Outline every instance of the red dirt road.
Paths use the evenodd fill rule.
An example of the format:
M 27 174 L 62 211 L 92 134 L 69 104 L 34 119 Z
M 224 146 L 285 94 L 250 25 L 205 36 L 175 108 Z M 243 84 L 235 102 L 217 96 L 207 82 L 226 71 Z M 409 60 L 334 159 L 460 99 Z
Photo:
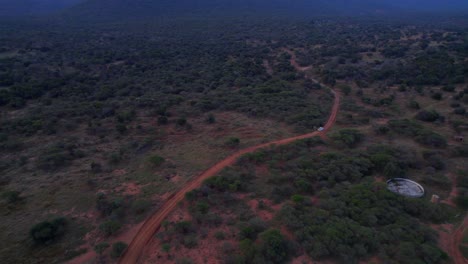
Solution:
M 458 228 L 453 231 L 451 235 L 452 239 L 450 240 L 448 250 L 450 252 L 446 252 L 452 257 L 454 263 L 457 264 L 464 264 L 468 263 L 468 261 L 463 255 L 458 246 L 462 244 L 463 236 L 465 231 L 468 227 L 468 214 L 464 219 L 463 221 Z
M 185 194 L 201 186 L 204 180 L 205 180 L 216 175 L 225 168 L 234 164 L 242 155 L 253 152 L 260 149 L 276 145 L 284 145 L 295 141 L 325 134 L 333 125 L 335 123 L 340 103 L 340 99 L 339 94 L 332 90 L 335 98 L 331 113 L 323 131 L 319 132 L 317 131 L 302 135 L 253 146 L 239 151 L 226 158 L 196 177 L 176 193 L 171 196 L 162 206 L 162 207 L 149 218 L 146 221 L 136 235 L 119 261 L 122 264 L 130 264 L 137 263 L 145 247 L 153 237 L 160 227 L 164 219 L 175 209 L 179 202 L 183 200 L 185 196 Z

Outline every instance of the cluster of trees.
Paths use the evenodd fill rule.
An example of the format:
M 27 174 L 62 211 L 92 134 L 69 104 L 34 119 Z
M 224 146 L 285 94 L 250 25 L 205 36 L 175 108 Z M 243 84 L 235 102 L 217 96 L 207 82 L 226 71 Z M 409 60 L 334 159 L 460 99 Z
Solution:
M 310 35 L 303 38 L 302 48 L 298 56 L 299 61 L 303 66 L 314 65 L 314 68 L 319 68 L 325 82 L 333 85 L 338 80 L 355 80 L 361 88 L 365 88 L 370 84 L 406 84 L 411 86 L 426 85 L 457 84 L 464 83 L 468 65 L 468 63 L 462 59 L 467 56 L 466 45 L 466 29 L 458 27 L 452 27 L 453 32 L 444 37 L 440 37 L 441 31 L 438 27 L 429 23 L 411 28 L 404 25 L 393 25 L 391 21 L 385 24 L 363 23 L 363 21 L 329 21 L 315 24 L 313 28 L 307 28 L 306 34 Z M 412 40 L 411 36 L 418 36 Z
M 341 186 L 320 192 L 320 207 L 308 205 L 303 203 L 299 205 L 290 204 L 284 205 L 279 214 L 282 220 L 295 235 L 298 241 L 304 248 L 310 256 L 316 259 L 327 257 L 338 257 L 343 261 L 351 263 L 376 254 L 384 261 L 396 261 L 400 263 L 416 263 L 422 261 L 430 263 L 437 263 L 447 258 L 446 254 L 437 247 L 437 238 L 431 229 L 421 224 L 417 218 L 433 221 L 439 221 L 443 218 L 440 214 L 444 212 L 441 207 L 430 204 L 428 201 L 406 199 L 387 192 L 385 184 L 375 183 L 363 183 L 347 187 Z
M 370 176 L 383 174 L 388 177 L 402 177 L 411 169 L 419 169 L 424 164 L 432 166 L 437 170 L 443 170 L 446 163 L 438 151 L 429 151 L 422 153 L 423 161 L 416 151 L 405 147 L 384 145 L 371 145 L 365 150 L 347 150 L 342 153 L 330 152 L 318 154 L 314 147 L 325 143 L 318 138 L 312 138 L 286 146 L 281 146 L 246 155 L 232 168 L 224 171 L 218 176 L 206 180 L 202 187 L 187 194 L 190 210 L 195 220 L 191 226 L 196 225 L 190 232 L 204 227 L 213 228 L 231 221 L 222 217 L 213 222 L 211 215 L 221 211 L 226 215 L 235 214 L 239 233 L 235 236 L 239 241 L 239 251 L 224 252 L 226 263 L 284 263 L 300 252 L 305 252 L 315 260 L 334 258 L 351 263 L 374 256 L 386 262 L 411 263 L 440 263 L 448 258 L 447 254 L 438 248 L 436 233 L 422 223 L 428 222 L 441 223 L 452 213 L 448 207 L 431 203 L 426 199 L 413 199 L 399 196 L 387 190 L 385 183 L 374 182 Z M 283 205 L 272 222 L 266 222 L 255 216 L 243 202 L 232 195 L 237 192 L 255 194 L 256 199 L 266 198 Z M 423 179 L 425 184 L 439 188 L 451 188 L 448 179 L 437 174 L 427 174 Z M 255 167 L 267 165 L 269 173 L 260 178 L 255 176 Z M 294 240 L 288 240 L 277 228 L 285 225 L 293 234 Z M 310 196 L 316 196 L 319 203 L 312 203 Z M 269 210 L 264 204 L 259 204 L 263 210 Z M 463 177 L 458 181 L 462 185 Z
M 432 147 L 437 148 L 443 148 L 447 146 L 447 140 L 441 135 L 433 131 L 423 127 L 422 125 L 413 120 L 405 119 L 394 119 L 388 121 L 388 126 L 390 130 L 397 134 L 406 136 L 414 138 L 414 140 L 421 144 Z

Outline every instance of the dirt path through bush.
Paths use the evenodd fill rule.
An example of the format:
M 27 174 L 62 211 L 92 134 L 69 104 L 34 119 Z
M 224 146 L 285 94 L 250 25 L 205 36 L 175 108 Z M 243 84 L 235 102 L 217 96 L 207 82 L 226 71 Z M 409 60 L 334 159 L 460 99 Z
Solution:
M 253 152 L 260 149 L 276 145 L 284 145 L 302 139 L 310 138 L 315 136 L 319 136 L 324 134 L 334 125 L 339 108 L 340 102 L 339 94 L 332 90 L 331 90 L 335 97 L 334 102 L 329 119 L 324 127 L 324 130 L 320 132 L 317 131 L 302 135 L 266 143 L 240 150 L 221 161 L 199 175 L 195 177 L 182 188 L 174 194 L 164 203 L 160 209 L 148 218 L 136 235 L 121 258 L 119 263 L 124 264 L 128 264 L 137 263 L 146 246 L 160 227 L 164 219 L 177 207 L 178 203 L 184 199 L 186 193 L 200 187 L 204 180 L 216 175 L 225 168 L 234 164 L 242 155 Z M 293 66 L 297 66 L 294 56 L 291 56 L 291 62 Z M 312 81 L 317 82 L 316 80 L 308 76 L 306 77 L 312 80 Z
M 447 252 L 452 258 L 455 264 L 464 264 L 468 263 L 468 261 L 463 255 L 459 248 L 459 247 L 462 243 L 464 233 L 468 226 L 468 214 L 464 219 L 463 221 L 458 228 L 454 229 L 454 230 L 451 235 L 451 238 L 449 248 L 448 247 L 449 252 Z

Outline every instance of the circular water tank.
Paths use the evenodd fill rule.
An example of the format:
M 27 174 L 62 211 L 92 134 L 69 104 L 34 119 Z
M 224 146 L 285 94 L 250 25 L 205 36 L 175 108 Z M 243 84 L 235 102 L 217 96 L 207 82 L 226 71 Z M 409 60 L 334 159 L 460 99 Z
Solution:
M 418 198 L 424 196 L 425 191 L 424 190 L 424 189 L 421 185 L 414 181 L 408 179 L 400 178 L 394 178 L 387 181 L 387 189 L 390 191 L 403 196 L 408 197 Z

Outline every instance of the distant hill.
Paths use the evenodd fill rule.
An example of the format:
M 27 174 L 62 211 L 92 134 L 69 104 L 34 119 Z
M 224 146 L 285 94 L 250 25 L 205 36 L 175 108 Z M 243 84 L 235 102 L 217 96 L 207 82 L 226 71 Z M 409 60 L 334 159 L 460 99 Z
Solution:
M 53 13 L 70 7 L 85 0 L 0 0 L 0 17 L 28 16 L 35 15 L 41 15 Z
M 390 5 L 396 7 L 405 9 L 410 11 L 427 12 L 446 12 L 450 11 L 459 12 L 468 12 L 468 0 L 391 0 L 393 1 L 387 0 L 383 0 Z
M 67 14 L 82 17 L 116 18 L 157 16 L 166 15 L 185 15 L 189 14 L 204 15 L 255 14 L 261 15 L 265 14 L 269 15 L 282 14 L 313 15 L 340 15 L 363 14 L 370 14 L 387 10 L 393 10 L 394 8 L 378 1 L 366 0 L 236 0 L 238 1 L 230 0 L 88 0 L 67 11 Z
M 65 17 L 74 19 L 93 20 L 126 19 L 149 17 L 183 15 L 204 15 L 202 16 L 251 14 L 258 15 L 289 15 L 306 16 L 329 15 L 366 15 L 397 14 L 411 12 L 441 12 L 454 11 L 459 12 L 468 10 L 468 0 L 332 0 L 0 0 L 0 16 L 10 16 L 48 14 L 66 9 L 64 13 Z

